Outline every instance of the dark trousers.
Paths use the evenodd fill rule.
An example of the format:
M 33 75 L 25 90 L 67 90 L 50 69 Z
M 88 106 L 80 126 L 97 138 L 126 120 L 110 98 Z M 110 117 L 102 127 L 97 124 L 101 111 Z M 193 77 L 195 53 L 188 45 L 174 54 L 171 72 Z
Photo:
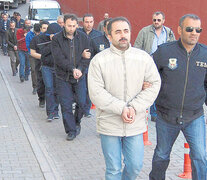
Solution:
M 36 65 L 36 61 L 39 61 L 37 60 L 30 55 L 29 56 L 30 65 L 31 69 L 31 73 L 32 85 L 33 88 L 37 88 L 37 77 L 35 69 Z
M 19 61 L 18 51 L 10 50 L 9 49 L 8 53 L 10 57 L 10 58 L 11 67 L 13 75 L 16 74 L 17 70 L 17 68 L 20 62 Z
M 45 99 L 45 87 L 44 82 L 42 77 L 41 66 L 41 62 L 42 61 L 38 60 L 36 62 L 35 70 L 37 77 L 37 92 L 39 100 L 40 101 L 46 100 Z
M 2 33 L 4 34 L 1 34 L 2 44 L 2 49 L 4 54 L 8 53 L 7 52 L 7 47 L 8 45 L 6 39 L 6 33 Z
M 83 116 L 84 112 L 84 108 L 86 100 L 86 85 L 85 76 L 76 83 L 71 83 L 63 80 L 57 77 L 56 79 L 57 87 L 57 91 L 61 108 L 63 122 L 65 130 L 66 133 L 76 134 L 76 125 L 80 125 L 81 121 L 81 119 Z M 76 104 L 77 102 L 78 108 L 77 107 L 74 114 L 73 112 L 72 105 L 74 102 L 75 100 Z

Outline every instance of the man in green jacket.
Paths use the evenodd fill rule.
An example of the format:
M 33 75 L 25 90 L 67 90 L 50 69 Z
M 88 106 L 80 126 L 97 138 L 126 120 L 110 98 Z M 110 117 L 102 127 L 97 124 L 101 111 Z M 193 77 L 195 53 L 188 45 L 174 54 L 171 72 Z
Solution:
M 157 50 L 158 46 L 164 43 L 174 41 L 175 39 L 174 33 L 173 33 L 171 29 L 163 25 L 165 21 L 165 16 L 163 12 L 159 11 L 156 12 L 152 14 L 152 24 L 145 27 L 141 29 L 135 41 L 134 47 L 141 49 L 145 51 L 149 54 L 151 55 Z M 151 121 L 155 121 L 157 116 L 156 111 L 155 104 L 154 104 L 150 107 Z

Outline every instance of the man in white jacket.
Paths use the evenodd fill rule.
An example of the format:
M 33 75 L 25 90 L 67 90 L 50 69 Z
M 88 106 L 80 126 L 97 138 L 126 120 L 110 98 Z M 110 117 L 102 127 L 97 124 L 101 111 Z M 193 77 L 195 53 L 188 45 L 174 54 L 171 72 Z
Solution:
M 111 47 L 97 54 L 92 60 L 89 67 L 88 80 L 89 94 L 92 101 L 97 106 L 97 132 L 100 133 L 101 143 L 106 165 L 106 180 L 135 180 L 139 173 L 142 167 L 144 150 L 143 139 L 143 134 L 146 130 L 146 121 L 145 123 L 146 109 L 151 105 L 152 105 L 158 94 L 161 82 L 159 74 L 152 58 L 145 52 L 136 48 L 131 47 L 130 43 L 131 31 L 131 26 L 128 20 L 123 17 L 117 17 L 110 21 L 107 27 L 111 43 Z M 123 172 L 121 172 L 122 168 L 121 154 L 123 153 L 125 166 Z M 142 88 L 144 82 L 148 82 L 152 85 L 145 89 Z

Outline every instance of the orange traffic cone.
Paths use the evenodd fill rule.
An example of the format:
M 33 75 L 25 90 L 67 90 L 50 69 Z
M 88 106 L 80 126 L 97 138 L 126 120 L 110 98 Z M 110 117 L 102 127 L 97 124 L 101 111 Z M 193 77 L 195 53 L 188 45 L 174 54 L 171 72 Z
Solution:
M 191 164 L 191 160 L 189 154 L 190 148 L 189 150 L 189 145 L 186 141 L 186 139 L 184 145 L 185 150 L 184 157 L 184 172 L 182 174 L 178 175 L 180 178 L 187 179 L 192 179 L 192 173 Z
M 144 145 L 152 145 L 152 144 L 148 139 L 148 110 L 146 110 L 146 119 L 147 127 L 147 131 L 143 133 L 143 137 Z
M 91 109 L 96 109 L 96 106 L 92 103 Z

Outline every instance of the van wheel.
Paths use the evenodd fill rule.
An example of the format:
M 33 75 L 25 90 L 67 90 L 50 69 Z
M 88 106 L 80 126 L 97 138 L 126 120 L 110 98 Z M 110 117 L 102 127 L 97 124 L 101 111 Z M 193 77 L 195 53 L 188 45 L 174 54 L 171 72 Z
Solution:
M 12 8 L 17 9 L 18 7 L 18 0 L 15 0 L 13 4 L 11 6 Z
M 26 4 L 26 0 L 22 0 L 22 3 L 25 4 Z

